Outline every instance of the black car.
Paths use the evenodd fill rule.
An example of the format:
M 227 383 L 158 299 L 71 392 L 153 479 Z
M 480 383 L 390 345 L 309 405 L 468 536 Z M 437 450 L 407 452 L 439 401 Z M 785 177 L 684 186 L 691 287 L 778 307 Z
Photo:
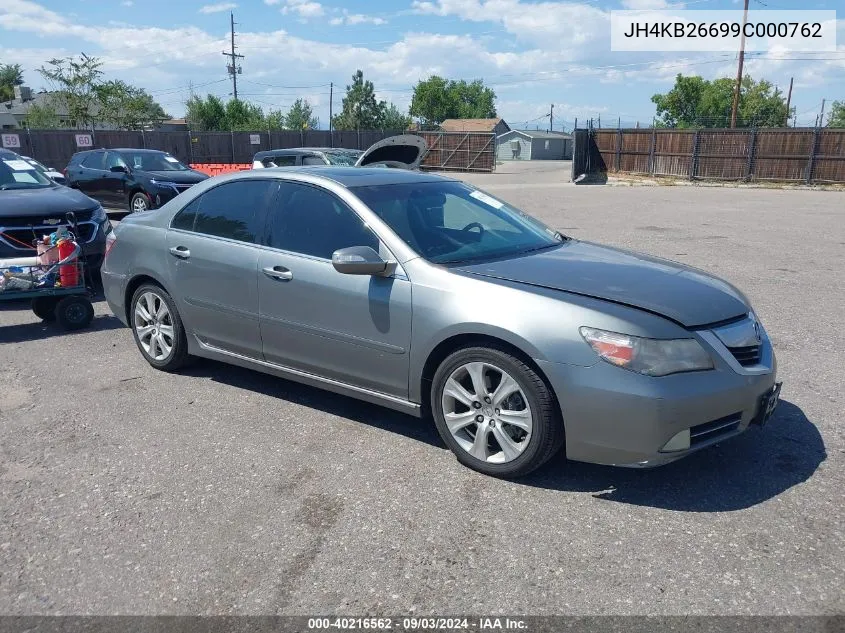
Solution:
M 99 149 L 79 152 L 73 155 L 66 170 L 67 185 L 79 190 L 110 208 L 121 209 L 137 212 L 159 207 L 193 185 L 208 178 L 206 174 L 191 169 L 166 152 L 155 150 L 131 149 Z
M 48 178 L 22 157 L 11 151 L 0 150 L 0 260 L 33 257 L 35 253 L 32 242 L 56 231 L 59 226 L 71 227 L 67 215 L 70 211 L 75 215 L 77 237 L 89 267 L 94 270 L 99 269 L 105 252 L 106 236 L 113 228 L 102 206 L 96 201 L 78 191 L 59 185 Z

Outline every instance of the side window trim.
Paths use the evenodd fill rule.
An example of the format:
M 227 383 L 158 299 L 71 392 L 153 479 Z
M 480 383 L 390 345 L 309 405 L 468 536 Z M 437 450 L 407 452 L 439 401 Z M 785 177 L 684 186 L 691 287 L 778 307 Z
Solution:
M 329 195 L 350 212 L 361 224 L 367 230 L 372 234 L 379 246 L 376 250 L 380 252 L 384 251 L 388 253 L 392 261 L 399 261 L 378 234 L 348 203 L 331 191 L 319 185 L 303 181 L 282 179 L 278 181 L 280 186 L 276 192 L 270 206 L 266 209 L 261 239 L 256 244 L 267 250 L 317 261 L 331 263 L 331 259 L 272 246 L 269 242 L 271 230 L 270 222 L 272 217 L 271 208 L 280 202 L 281 188 L 286 184 L 291 184 L 309 187 Z

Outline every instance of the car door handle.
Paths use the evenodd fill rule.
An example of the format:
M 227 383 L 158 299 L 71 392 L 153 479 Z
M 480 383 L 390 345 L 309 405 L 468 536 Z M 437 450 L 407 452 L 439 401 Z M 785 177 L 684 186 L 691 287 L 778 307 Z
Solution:
M 182 259 L 188 259 L 190 256 L 190 250 L 183 246 L 179 246 L 175 247 L 171 247 L 169 250 L 171 254 L 176 257 Z
M 293 277 L 292 271 L 282 266 L 275 266 L 273 267 L 266 267 L 261 270 L 267 276 L 282 281 L 290 281 Z

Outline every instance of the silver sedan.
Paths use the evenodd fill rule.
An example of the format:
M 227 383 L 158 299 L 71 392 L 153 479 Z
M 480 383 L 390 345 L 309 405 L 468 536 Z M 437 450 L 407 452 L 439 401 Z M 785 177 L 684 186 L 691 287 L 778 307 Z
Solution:
M 127 217 L 112 233 L 101 277 L 112 312 L 130 327 L 141 354 L 155 368 L 174 372 L 192 357 L 207 357 L 306 383 L 434 420 L 443 441 L 468 467 L 499 477 L 521 476 L 539 467 L 564 447 L 568 459 L 641 468 L 666 463 L 767 422 L 777 402 L 776 364 L 771 342 L 744 295 L 728 283 L 689 266 L 572 239 L 470 185 L 435 175 L 398 169 L 325 167 L 258 170 L 209 179 L 156 210 Z

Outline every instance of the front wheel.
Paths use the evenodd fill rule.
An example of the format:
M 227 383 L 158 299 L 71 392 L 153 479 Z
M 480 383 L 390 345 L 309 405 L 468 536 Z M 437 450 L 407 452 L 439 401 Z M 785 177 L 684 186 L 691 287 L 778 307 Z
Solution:
M 516 477 L 526 475 L 546 462 L 559 450 L 564 438 L 564 429 L 556 401 L 548 386 L 532 367 L 503 349 L 491 347 L 468 347 L 456 351 L 443 361 L 434 376 L 431 394 L 431 408 L 439 434 L 461 463 L 482 473 L 499 477 Z
M 151 284 L 144 284 L 135 291 L 131 303 L 131 326 L 136 344 L 149 364 L 158 369 L 169 372 L 177 370 L 185 364 L 188 359 L 187 342 L 183 325 L 174 301 L 170 295 L 159 286 Z

